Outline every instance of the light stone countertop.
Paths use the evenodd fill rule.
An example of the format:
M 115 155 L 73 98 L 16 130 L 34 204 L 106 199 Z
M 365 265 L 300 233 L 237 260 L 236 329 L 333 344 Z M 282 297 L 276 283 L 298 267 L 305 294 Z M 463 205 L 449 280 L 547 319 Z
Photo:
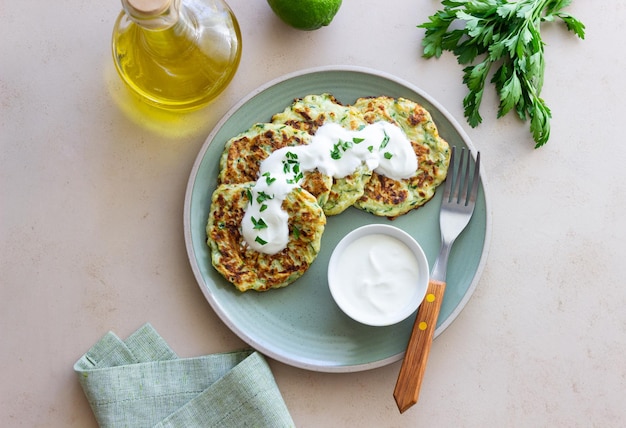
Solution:
M 72 369 L 73 363 L 109 329 L 124 337 L 149 321 L 180 356 L 193 356 L 239 349 L 245 344 L 219 320 L 205 299 L 191 271 L 185 248 L 182 217 L 186 185 L 194 160 L 211 129 L 237 101 L 262 84 L 289 72 L 324 65 L 354 65 L 374 68 L 403 78 L 426 91 L 454 115 L 482 154 L 493 218 L 490 252 L 476 292 L 455 322 L 434 343 L 419 403 L 401 416 L 391 397 L 400 363 L 364 372 L 341 374 L 310 372 L 270 360 L 273 373 L 295 422 L 301 427 L 626 427 L 626 183 L 626 144 L 622 127 L 626 120 L 626 63 L 622 45 L 626 3 L 616 0 L 597 2 L 577 0 L 566 10 L 587 24 L 587 37 L 583 42 L 559 25 L 543 25 L 547 64 L 543 96 L 553 112 L 551 140 L 536 151 L 527 126 L 512 115 L 496 120 L 496 94 L 489 88 L 482 107 L 484 123 L 471 129 L 463 119 L 461 68 L 451 54 L 430 61 L 420 57 L 421 23 L 441 5 L 438 1 L 346 0 L 330 26 L 314 32 L 299 32 L 280 23 L 264 0 L 229 0 L 242 29 L 244 47 L 240 69 L 227 90 L 208 108 L 166 126 L 129 113 L 117 103 L 121 96 L 110 53 L 111 30 L 121 8 L 119 1 L 91 2 L 72 0 L 64 2 L 5 1 L 0 4 L 0 266 L 0 427 L 96 427 L 95 420 Z

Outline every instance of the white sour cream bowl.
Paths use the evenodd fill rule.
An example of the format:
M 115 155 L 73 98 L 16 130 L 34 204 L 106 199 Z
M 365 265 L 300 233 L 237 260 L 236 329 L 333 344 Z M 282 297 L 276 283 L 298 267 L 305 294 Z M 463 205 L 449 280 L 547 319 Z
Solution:
M 328 281 L 331 294 L 341 310 L 351 318 L 363 324 L 374 326 L 385 326 L 395 324 L 411 316 L 418 308 L 426 294 L 429 278 L 429 269 L 428 262 L 422 249 L 415 239 L 397 227 L 381 224 L 371 224 L 355 229 L 342 239 L 332 253 L 328 268 Z

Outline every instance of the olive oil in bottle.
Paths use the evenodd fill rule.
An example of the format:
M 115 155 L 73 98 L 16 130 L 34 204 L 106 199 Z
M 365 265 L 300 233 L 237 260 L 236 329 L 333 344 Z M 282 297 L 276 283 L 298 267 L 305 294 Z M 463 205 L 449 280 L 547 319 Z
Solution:
M 228 5 L 221 0 L 122 0 L 123 10 L 117 19 L 113 33 L 112 46 L 115 66 L 122 79 L 130 89 L 152 105 L 171 110 L 190 110 L 205 106 L 224 90 L 232 79 L 238 67 L 241 55 L 241 36 L 237 20 Z

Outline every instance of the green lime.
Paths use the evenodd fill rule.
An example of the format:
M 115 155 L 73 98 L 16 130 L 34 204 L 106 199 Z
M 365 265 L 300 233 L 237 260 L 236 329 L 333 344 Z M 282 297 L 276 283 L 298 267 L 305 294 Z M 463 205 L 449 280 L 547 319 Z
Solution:
M 342 0 L 266 0 L 276 15 L 287 24 L 295 28 L 302 30 L 315 30 L 325 26 L 329 25 L 341 6 Z

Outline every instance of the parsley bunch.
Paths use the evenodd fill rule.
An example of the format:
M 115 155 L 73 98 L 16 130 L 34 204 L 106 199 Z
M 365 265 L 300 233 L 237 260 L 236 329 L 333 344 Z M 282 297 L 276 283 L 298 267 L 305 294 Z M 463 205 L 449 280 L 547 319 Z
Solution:
M 465 117 L 473 128 L 483 121 L 479 111 L 487 79 L 493 67 L 497 67 L 492 75 L 491 81 L 495 86 L 500 99 L 498 119 L 514 109 L 522 121 L 530 119 L 530 129 L 537 149 L 549 140 L 551 112 L 540 95 L 544 79 L 544 45 L 540 32 L 540 23 L 562 20 L 568 29 L 584 40 L 585 26 L 578 20 L 561 10 L 570 4 L 572 0 L 442 0 L 444 8 L 429 17 L 429 21 L 417 27 L 427 29 L 422 43 L 424 58 L 440 57 L 443 51 L 450 51 L 456 56 L 459 63 L 465 66 L 463 80 L 469 91 L 463 101 Z M 450 27 L 456 20 L 464 22 L 463 28 Z

